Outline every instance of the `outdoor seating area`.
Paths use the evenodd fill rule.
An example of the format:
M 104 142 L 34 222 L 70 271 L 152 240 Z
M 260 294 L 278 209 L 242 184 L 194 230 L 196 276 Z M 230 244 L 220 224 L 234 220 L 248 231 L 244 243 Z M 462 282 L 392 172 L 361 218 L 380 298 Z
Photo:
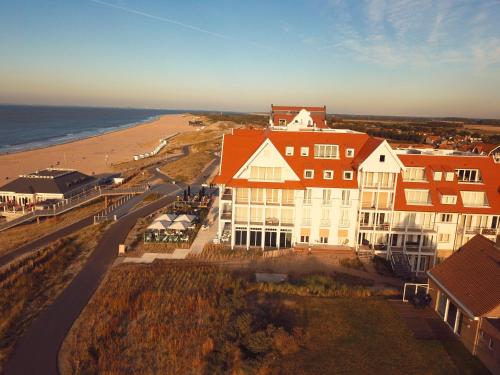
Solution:
M 151 224 L 147 228 L 144 234 L 144 243 L 188 243 L 195 232 L 196 226 L 199 222 L 199 218 L 197 215 L 183 214 L 178 215 L 173 213 L 165 213 L 167 214 L 162 214 L 155 218 Z

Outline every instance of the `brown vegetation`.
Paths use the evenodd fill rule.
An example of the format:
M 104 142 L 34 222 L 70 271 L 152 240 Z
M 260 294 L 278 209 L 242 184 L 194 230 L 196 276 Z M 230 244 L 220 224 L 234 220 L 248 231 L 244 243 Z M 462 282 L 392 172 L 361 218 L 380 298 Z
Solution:
M 41 310 L 48 306 L 71 281 L 75 277 L 94 248 L 104 229 L 102 225 L 85 228 L 75 234 L 59 240 L 31 255 L 4 267 L 0 273 L 0 370 L 15 342 Z
M 432 374 L 466 372 L 472 373 L 480 368 L 477 363 L 464 349 L 447 352 L 449 344 L 430 340 L 416 341 L 404 323 L 383 299 L 372 296 L 372 291 L 364 285 L 358 285 L 359 279 L 344 275 L 317 275 L 293 276 L 284 284 L 255 283 L 249 271 L 232 272 L 214 265 L 186 262 L 158 262 L 148 265 L 121 265 L 114 268 L 73 327 L 64 344 L 60 360 L 64 374 L 100 373 L 225 374 L 267 374 L 378 373 L 423 373 Z M 457 363 L 454 352 L 461 357 Z
M 19 226 L 0 232 L 0 254 L 6 253 L 11 250 L 13 250 L 24 244 L 28 243 L 77 221 L 101 211 L 104 207 L 103 206 L 102 199 L 99 200 L 82 207 L 70 211 L 59 216 L 51 217 L 44 219 L 38 224 L 35 222 Z

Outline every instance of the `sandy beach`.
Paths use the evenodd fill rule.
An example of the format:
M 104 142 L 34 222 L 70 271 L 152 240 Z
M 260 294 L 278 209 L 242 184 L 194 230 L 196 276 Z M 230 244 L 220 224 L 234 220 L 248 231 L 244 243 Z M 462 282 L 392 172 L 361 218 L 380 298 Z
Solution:
M 134 155 L 152 151 L 158 144 L 160 139 L 175 133 L 194 131 L 187 123 L 192 117 L 188 115 L 171 114 L 162 116 L 157 120 L 126 129 L 77 141 L 45 148 L 4 155 L 0 155 L 0 186 L 21 174 L 49 167 L 72 168 L 88 174 L 101 173 L 112 171 L 112 164 L 133 160 Z

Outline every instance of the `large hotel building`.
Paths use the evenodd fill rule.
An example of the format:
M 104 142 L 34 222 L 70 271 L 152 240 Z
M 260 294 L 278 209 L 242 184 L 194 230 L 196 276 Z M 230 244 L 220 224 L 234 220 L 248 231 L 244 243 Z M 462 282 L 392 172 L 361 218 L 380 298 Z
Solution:
M 385 256 L 393 262 L 404 262 L 413 273 L 422 275 L 441 258 L 445 258 L 478 233 L 495 241 L 499 231 L 500 209 L 500 163 L 495 157 L 441 150 L 393 149 L 386 140 L 374 138 L 364 133 L 326 127 L 326 107 L 302 107 L 272 106 L 269 127 L 262 129 L 242 128 L 224 136 L 219 174 L 214 181 L 220 186 L 219 237 L 229 240 L 231 247 L 274 249 L 288 248 L 301 245 L 331 247 L 339 245 L 353 247 L 357 251 Z

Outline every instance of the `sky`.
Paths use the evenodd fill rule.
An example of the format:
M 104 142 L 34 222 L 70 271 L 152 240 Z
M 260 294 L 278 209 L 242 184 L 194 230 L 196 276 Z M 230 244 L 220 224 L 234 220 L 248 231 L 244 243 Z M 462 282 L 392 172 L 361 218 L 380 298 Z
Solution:
M 251 0 L 101 0 L 0 0 L 0 103 L 131 107 L 244 111 L 268 111 L 271 104 L 310 105 L 326 105 L 329 113 L 500 118 L 500 0 Z

